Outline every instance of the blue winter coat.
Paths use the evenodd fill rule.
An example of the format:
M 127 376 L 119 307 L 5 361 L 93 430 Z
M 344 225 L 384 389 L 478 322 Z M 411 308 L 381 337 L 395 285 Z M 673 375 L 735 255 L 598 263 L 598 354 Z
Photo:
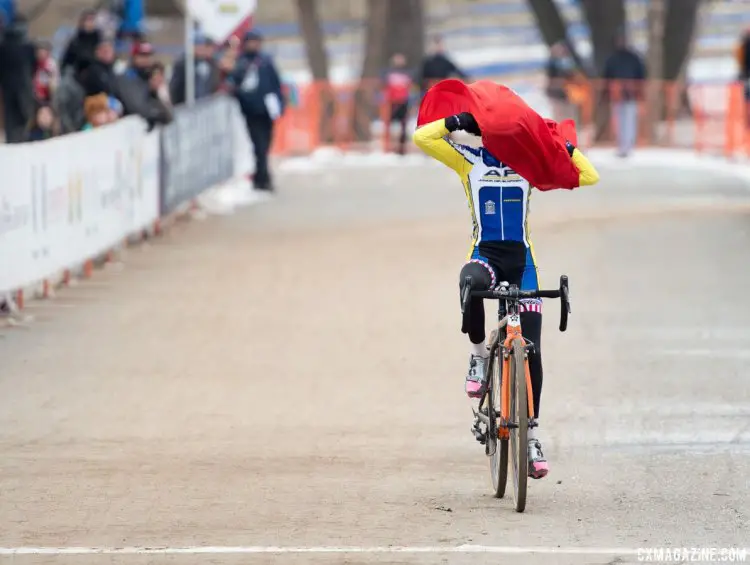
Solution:
M 252 55 L 244 54 L 238 59 L 234 69 L 228 78 L 228 82 L 238 101 L 244 115 L 248 117 L 268 116 L 265 99 L 268 94 L 275 94 L 278 98 L 282 113 L 285 104 L 280 77 L 270 56 L 261 53 Z

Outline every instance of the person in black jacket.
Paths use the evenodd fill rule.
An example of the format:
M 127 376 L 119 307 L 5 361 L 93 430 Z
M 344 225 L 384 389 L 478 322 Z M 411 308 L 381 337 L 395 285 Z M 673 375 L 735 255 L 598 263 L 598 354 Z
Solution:
M 103 92 L 110 96 L 119 98 L 117 90 L 117 78 L 114 69 L 114 64 L 116 56 L 114 46 L 112 42 L 103 38 L 95 48 L 93 60 L 88 66 L 85 80 L 83 85 L 87 95 L 93 95 Z
M 89 61 L 93 60 L 95 51 L 97 46 L 101 40 L 101 32 L 97 29 L 96 22 L 96 12 L 92 10 L 86 10 L 80 16 L 78 28 L 76 34 L 69 43 L 64 53 L 60 67 L 63 74 L 67 67 L 74 67 L 79 60 L 84 59 Z
M 2 93 L 6 142 L 11 143 L 24 142 L 26 125 L 34 115 L 35 103 L 33 87 L 33 76 L 36 66 L 36 52 L 34 44 L 28 39 L 26 21 L 18 16 L 13 23 L 5 29 L 0 46 L 0 89 Z
M 445 55 L 442 37 L 436 36 L 433 41 L 433 48 L 432 53 L 425 58 L 422 63 L 420 87 L 423 96 L 430 87 L 437 81 L 455 76 L 465 80 L 469 78 L 460 68 L 456 66 L 452 60 Z
M 638 126 L 638 105 L 643 96 L 644 83 L 646 78 L 646 69 L 643 61 L 639 54 L 629 47 L 624 33 L 620 33 L 616 39 L 616 48 L 606 61 L 604 73 L 617 125 L 619 156 L 624 157 L 629 155 L 636 143 Z
M 254 148 L 256 167 L 253 183 L 256 189 L 265 190 L 274 190 L 268 167 L 268 154 L 272 145 L 274 121 L 282 115 L 284 108 L 284 101 L 280 77 L 270 56 L 262 52 L 262 37 L 256 32 L 250 31 L 245 36 L 244 49 L 228 79 L 229 87 L 239 101 Z

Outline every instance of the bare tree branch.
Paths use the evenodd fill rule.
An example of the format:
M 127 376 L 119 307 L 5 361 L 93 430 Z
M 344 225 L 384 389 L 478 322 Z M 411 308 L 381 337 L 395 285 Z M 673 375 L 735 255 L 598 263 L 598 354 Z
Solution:
M 527 0 L 529 6 L 536 20 L 538 28 L 547 46 L 550 47 L 561 40 L 566 44 L 571 55 L 575 61 L 578 68 L 588 74 L 582 59 L 567 34 L 568 25 L 554 0 Z
M 314 80 L 328 80 L 329 61 L 326 49 L 324 36 L 317 11 L 317 0 L 296 0 L 299 21 L 306 50 L 308 62 Z

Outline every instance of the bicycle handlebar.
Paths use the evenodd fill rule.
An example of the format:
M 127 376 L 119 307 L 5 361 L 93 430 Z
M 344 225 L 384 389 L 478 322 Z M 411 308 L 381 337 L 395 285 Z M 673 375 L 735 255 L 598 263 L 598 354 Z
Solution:
M 559 329 L 562 332 L 566 331 L 568 322 L 568 316 L 571 312 L 569 294 L 569 281 L 566 275 L 560 276 L 560 287 L 556 290 L 542 290 L 526 291 L 506 286 L 501 286 L 495 289 L 486 291 L 477 291 L 469 290 L 470 286 L 468 285 L 467 291 L 464 295 L 464 305 L 470 296 L 483 299 L 493 299 L 517 301 L 524 299 L 546 298 L 557 299 L 561 299 L 561 311 Z
M 518 300 L 524 299 L 547 298 L 557 299 L 561 297 L 561 290 L 555 290 L 524 291 L 516 289 L 510 289 L 506 287 L 501 287 L 497 289 L 489 291 L 470 291 L 471 297 L 486 299 L 495 299 Z

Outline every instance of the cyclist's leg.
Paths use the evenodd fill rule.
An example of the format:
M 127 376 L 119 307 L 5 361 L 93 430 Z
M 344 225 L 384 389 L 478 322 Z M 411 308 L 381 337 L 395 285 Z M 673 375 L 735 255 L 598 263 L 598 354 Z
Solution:
M 496 282 L 495 271 L 485 259 L 474 253 L 469 261 L 462 267 L 459 278 L 460 300 L 464 295 L 466 277 L 471 277 L 471 289 L 475 291 L 489 290 L 495 286 Z M 470 299 L 463 316 L 462 333 L 467 334 L 473 344 L 482 344 L 485 339 L 485 313 L 482 299 Z
M 485 313 L 483 301 L 475 298 L 470 299 L 463 314 L 462 325 L 462 332 L 468 335 L 471 345 L 470 363 L 466 378 L 466 392 L 471 397 L 481 396 L 487 355 L 485 328 Z M 489 262 L 475 251 L 468 262 L 461 269 L 459 280 L 460 298 L 463 298 L 466 277 L 471 277 L 471 289 L 479 291 L 492 289 L 496 283 L 496 274 Z
M 529 474 L 534 478 L 542 478 L 547 474 L 549 467 L 541 449 L 541 445 L 537 435 L 539 412 L 543 378 L 541 343 L 542 317 L 542 300 L 530 299 L 521 301 L 520 308 L 521 321 L 524 337 L 534 343 L 534 350 L 529 355 L 529 370 L 532 384 L 535 425 L 529 429 Z M 531 249 L 527 249 L 526 265 L 521 284 L 521 290 L 539 290 L 537 267 Z

